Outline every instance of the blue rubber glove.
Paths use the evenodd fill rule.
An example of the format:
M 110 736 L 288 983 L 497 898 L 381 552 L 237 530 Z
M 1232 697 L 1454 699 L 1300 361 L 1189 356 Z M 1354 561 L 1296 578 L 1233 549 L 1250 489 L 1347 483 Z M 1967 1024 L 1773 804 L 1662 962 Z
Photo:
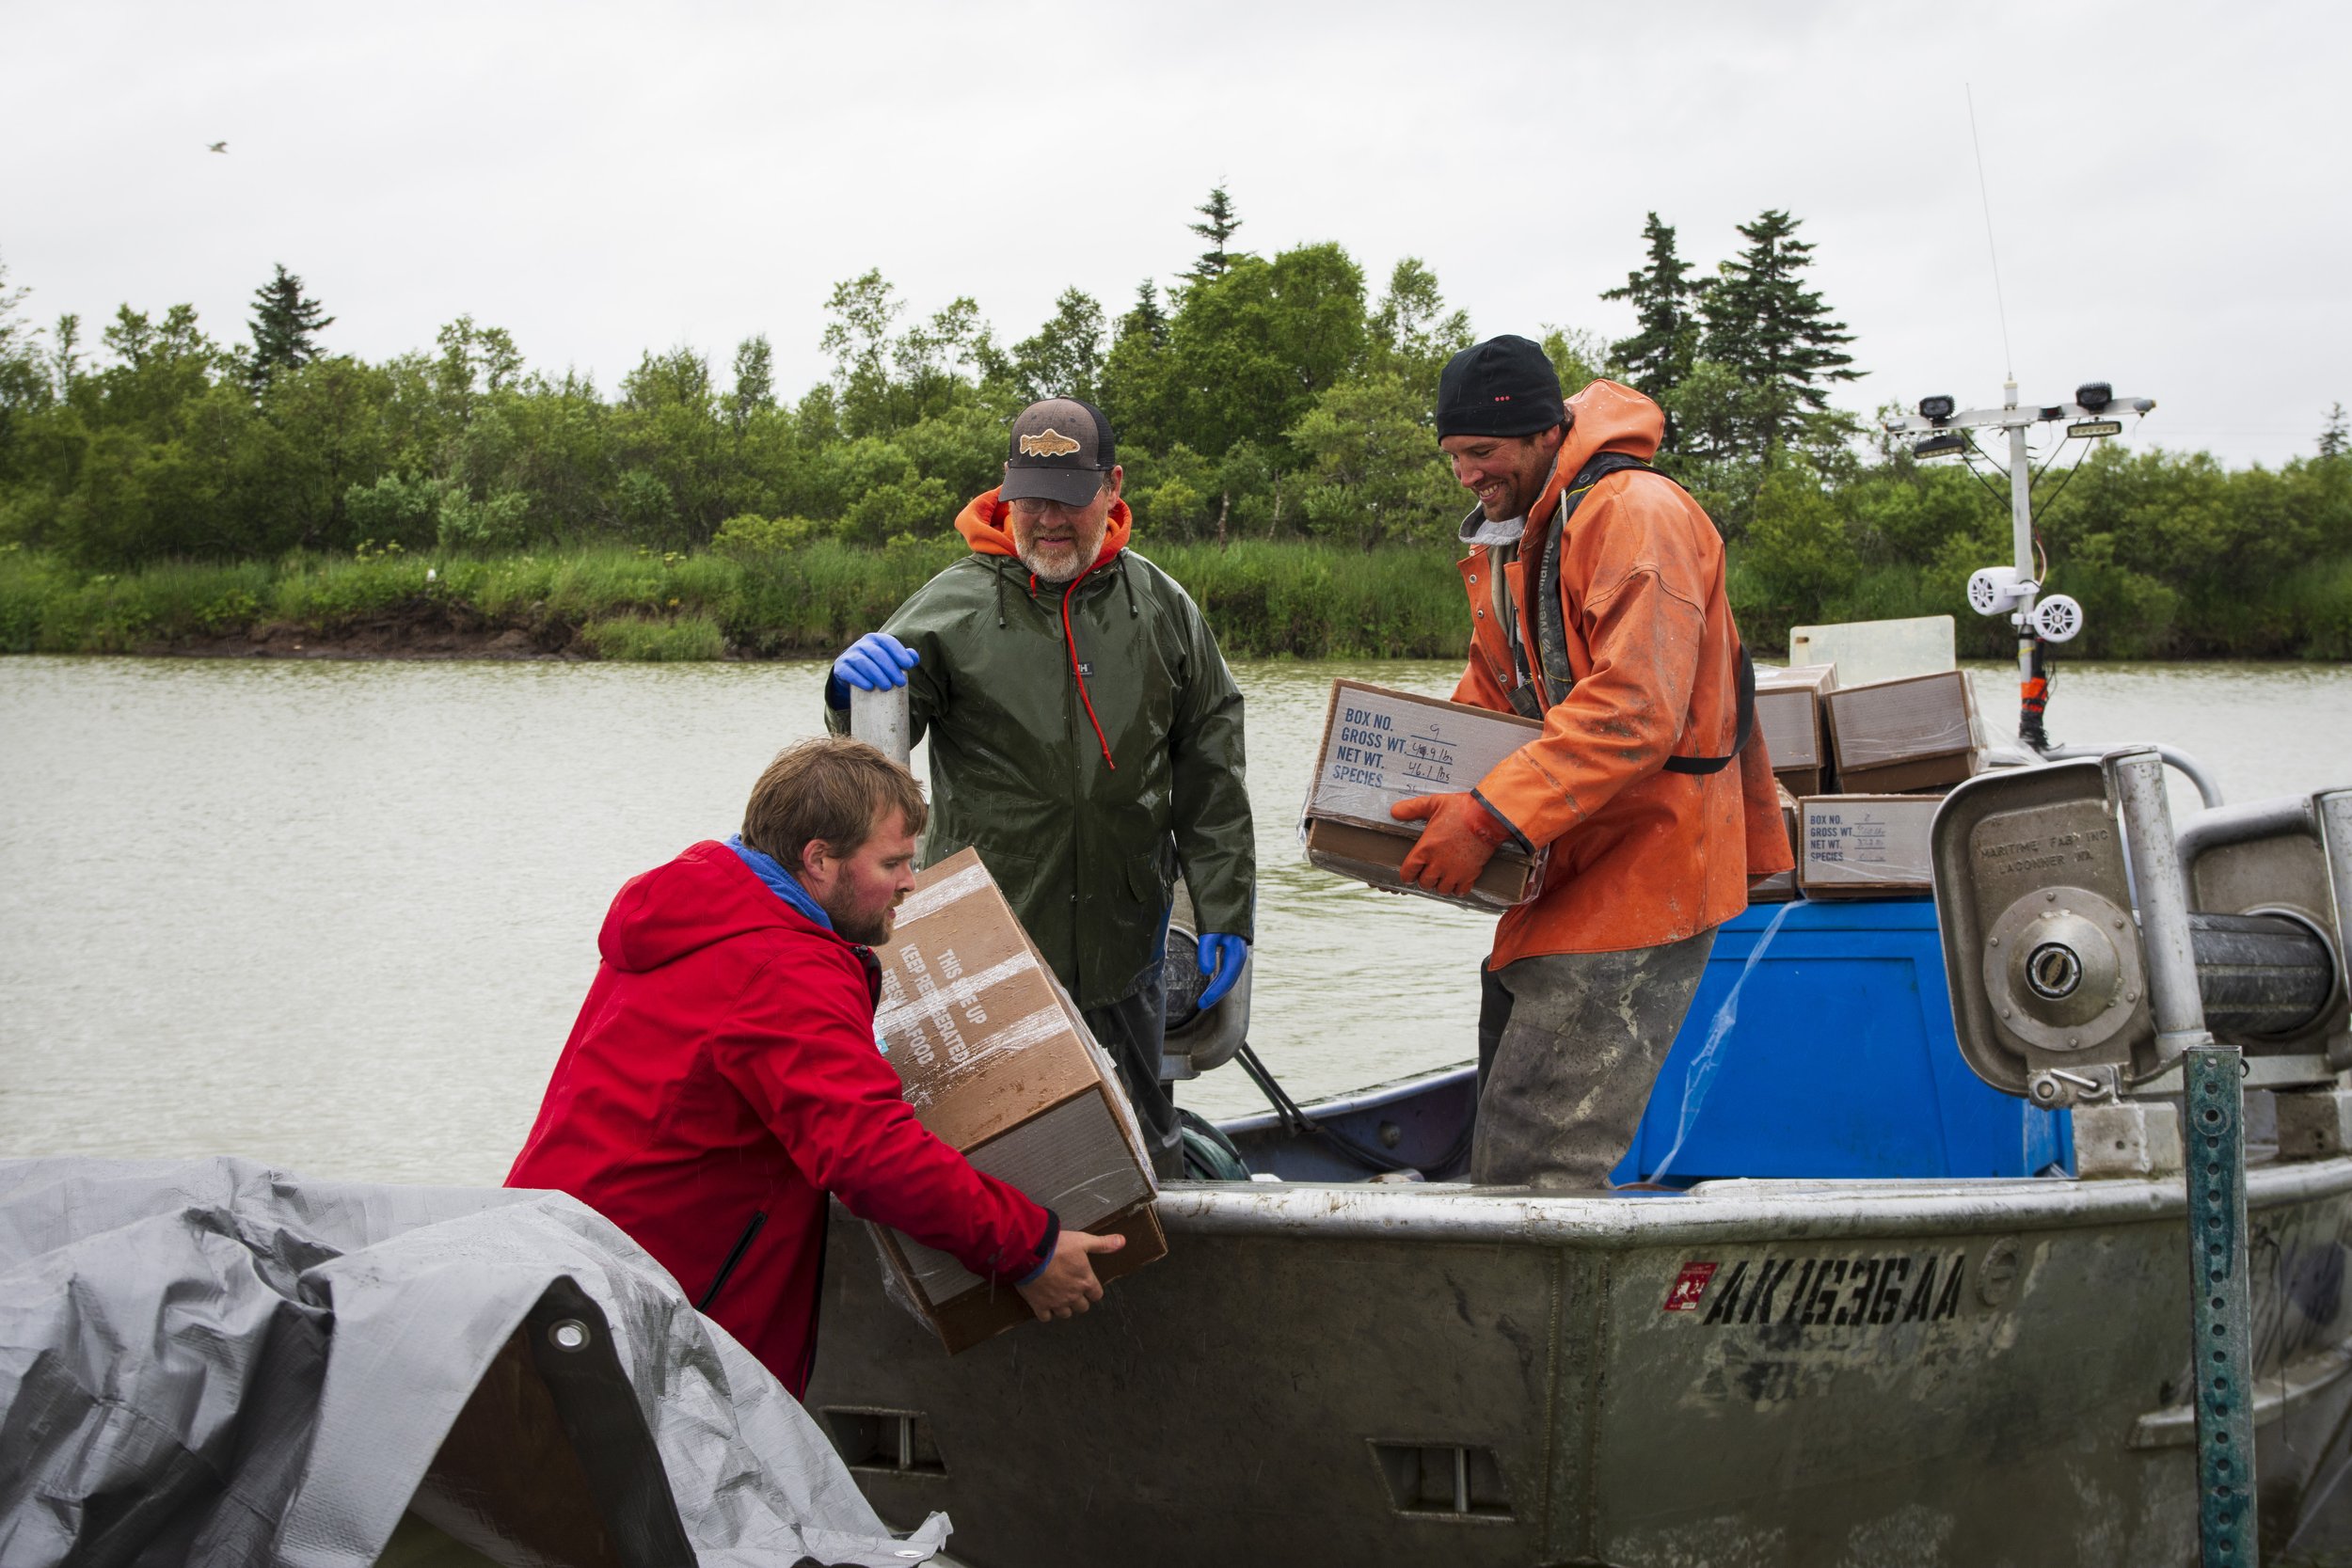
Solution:
M 906 672 L 919 663 L 919 656 L 890 634 L 877 631 L 864 635 L 834 661 L 828 678 L 828 704 L 836 708 L 848 706 L 847 688 L 877 691 L 906 685 Z
M 1199 937 L 1197 963 L 1200 974 L 1214 976 L 1198 1000 L 1197 1008 L 1205 1012 L 1224 999 L 1238 979 L 1249 951 L 1248 942 L 1237 935 L 1204 933 Z

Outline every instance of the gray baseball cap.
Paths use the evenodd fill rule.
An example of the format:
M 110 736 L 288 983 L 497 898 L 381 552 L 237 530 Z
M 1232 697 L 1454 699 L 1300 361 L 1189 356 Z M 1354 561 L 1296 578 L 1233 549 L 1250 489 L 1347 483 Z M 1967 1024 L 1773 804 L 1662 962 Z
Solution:
M 1001 500 L 1041 499 L 1078 508 L 1092 500 L 1101 489 L 1104 474 L 1116 464 L 1114 437 L 1106 417 L 1094 405 L 1078 400 L 1057 397 L 1030 404 L 1012 423 Z

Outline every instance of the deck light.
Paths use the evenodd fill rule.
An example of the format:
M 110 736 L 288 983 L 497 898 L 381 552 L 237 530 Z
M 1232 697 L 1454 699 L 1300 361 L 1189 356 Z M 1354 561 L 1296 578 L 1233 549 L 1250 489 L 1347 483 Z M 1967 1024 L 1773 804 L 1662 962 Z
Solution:
M 1918 404 L 1918 416 L 1931 420 L 1939 421 L 1950 418 L 1956 407 L 1955 400 L 1950 395 L 1937 395 L 1923 398 Z
M 2069 437 L 2100 438 L 2117 436 L 2122 432 L 2122 421 L 2111 420 L 2088 420 L 2072 422 L 2066 427 Z
M 1960 454 L 1966 449 L 1966 438 L 1958 433 L 1946 433 L 1923 438 L 1913 447 L 1913 453 L 1915 458 L 1927 459 Z

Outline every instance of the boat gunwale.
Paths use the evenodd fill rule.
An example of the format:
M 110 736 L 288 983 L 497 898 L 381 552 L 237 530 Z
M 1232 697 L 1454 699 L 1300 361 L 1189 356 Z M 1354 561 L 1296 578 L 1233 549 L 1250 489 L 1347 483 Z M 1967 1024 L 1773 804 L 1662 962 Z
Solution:
M 2178 1175 L 2151 1179 L 2000 1178 L 1931 1180 L 1712 1181 L 1684 1193 L 1567 1196 L 1416 1183 L 1176 1182 L 1162 1187 L 1158 1214 L 1171 1235 L 1280 1236 L 1325 1240 L 1386 1240 L 1616 1251 L 1664 1245 L 1753 1242 L 1788 1243 L 1993 1231 L 2044 1231 L 2098 1224 L 2180 1221 L 2187 1208 L 2185 1179 Z M 2352 1193 L 2352 1157 L 2251 1168 L 2247 1177 L 2249 1212 L 2290 1207 Z

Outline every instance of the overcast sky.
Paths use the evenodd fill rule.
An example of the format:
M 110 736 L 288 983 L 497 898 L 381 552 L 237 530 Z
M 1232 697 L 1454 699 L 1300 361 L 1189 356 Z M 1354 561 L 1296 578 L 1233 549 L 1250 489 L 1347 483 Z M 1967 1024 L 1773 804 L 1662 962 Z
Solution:
M 1399 256 L 1421 256 L 1482 335 L 1563 325 L 1620 336 L 1631 318 L 1596 295 L 1639 263 L 1645 210 L 1679 227 L 1684 254 L 1710 266 L 1740 244 L 1732 227 L 1768 206 L 1789 209 L 1818 247 L 1815 281 L 1857 337 L 1852 409 L 1939 392 L 1996 404 L 2007 367 L 1963 90 L 1974 88 L 2015 368 L 2026 402 L 2058 401 L 2093 377 L 2161 404 L 2134 439 L 2273 463 L 2311 450 L 2331 401 L 2352 398 L 2352 228 L 2344 111 L 2352 10 L 2312 4 L 1481 6 L 521 5 L 271 8 L 4 2 L 0 17 L 0 257 L 39 321 L 77 310 L 90 334 L 118 307 L 194 302 L 215 336 L 242 338 L 248 294 L 282 261 L 336 316 L 328 344 L 371 358 L 422 345 L 458 312 L 510 328 L 534 367 L 588 369 L 608 390 L 645 348 L 691 343 L 723 363 L 744 334 L 769 333 L 787 392 L 820 377 L 821 305 L 833 282 L 878 266 L 919 313 L 968 293 L 1008 343 L 1030 332 L 1072 283 L 1121 311 L 1142 277 L 1171 277 L 1198 252 L 1190 209 L 1221 180 L 1246 220 L 1236 244 L 1263 253 L 1321 239 L 1344 243 L 1377 289 Z

